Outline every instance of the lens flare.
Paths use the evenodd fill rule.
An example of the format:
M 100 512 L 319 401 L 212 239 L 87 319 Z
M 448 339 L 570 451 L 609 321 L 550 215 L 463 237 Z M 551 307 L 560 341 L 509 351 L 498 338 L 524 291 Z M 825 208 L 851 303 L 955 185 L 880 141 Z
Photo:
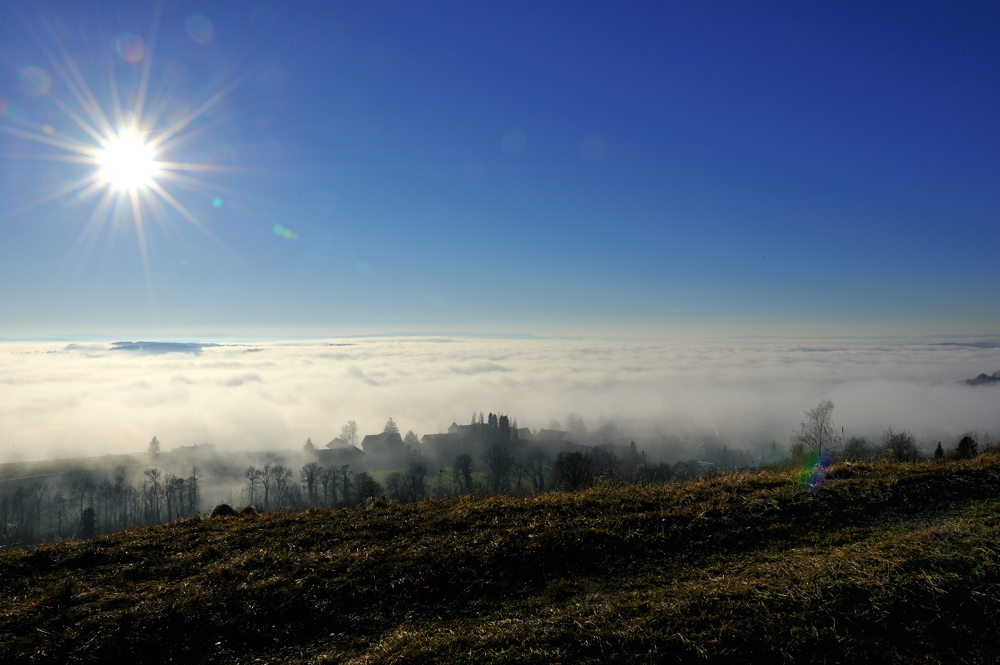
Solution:
M 49 93 L 52 82 L 51 76 L 44 70 L 37 67 L 27 67 L 20 72 L 20 89 L 28 96 L 33 98 L 40 97 Z
M 804 490 L 813 493 L 817 491 L 826 479 L 826 472 L 830 465 L 831 461 L 830 455 L 825 452 L 821 453 L 814 451 L 809 454 L 798 472 L 798 485 Z
M 186 21 L 186 30 L 189 37 L 194 41 L 200 44 L 206 44 L 210 42 L 214 35 L 214 27 L 212 23 L 208 18 L 201 14 L 192 14 Z
M 275 225 L 272 230 L 274 234 L 285 239 L 290 240 L 295 240 L 299 237 L 294 232 L 280 225 Z
M 129 62 L 138 62 L 142 60 L 145 54 L 145 41 L 139 36 L 128 32 L 124 32 L 115 37 L 114 44 L 114 50 L 121 58 Z

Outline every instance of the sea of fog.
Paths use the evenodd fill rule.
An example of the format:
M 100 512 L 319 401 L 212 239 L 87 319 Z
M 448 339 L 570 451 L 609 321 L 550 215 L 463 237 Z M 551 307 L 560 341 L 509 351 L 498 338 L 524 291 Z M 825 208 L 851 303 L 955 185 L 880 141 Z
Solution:
M 887 424 L 911 430 L 922 442 L 951 441 L 967 429 L 1000 433 L 1000 385 L 968 386 L 962 380 L 1000 369 L 1000 344 L 914 341 L 725 341 L 691 342 L 518 339 L 467 339 L 406 337 L 215 345 L 67 343 L 0 343 L 0 461 L 140 452 L 155 434 L 165 449 L 210 442 L 221 450 L 299 449 L 309 437 L 320 447 L 338 434 L 345 421 L 356 420 L 360 434 L 380 432 L 388 417 L 419 435 L 444 431 L 454 421 L 465 425 L 479 411 L 510 414 L 522 428 L 564 427 L 571 412 L 579 415 L 590 432 L 604 431 L 676 458 L 708 437 L 747 449 L 771 439 L 785 444 L 806 410 L 825 397 L 835 402 L 834 421 L 846 434 L 876 437 Z

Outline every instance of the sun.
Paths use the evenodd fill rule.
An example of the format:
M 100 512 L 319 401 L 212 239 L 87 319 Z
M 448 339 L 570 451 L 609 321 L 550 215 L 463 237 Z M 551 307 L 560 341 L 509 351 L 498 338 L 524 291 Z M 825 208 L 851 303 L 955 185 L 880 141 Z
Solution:
M 99 177 L 101 182 L 118 191 L 135 191 L 150 186 L 160 169 L 154 149 L 139 136 L 128 132 L 119 135 L 106 142 L 97 156 L 97 162 L 99 166 Z
M 193 124 L 257 72 L 259 68 L 248 70 L 202 101 L 185 105 L 172 98 L 176 86 L 164 82 L 162 91 L 150 91 L 159 86 L 159 65 L 154 73 L 153 48 L 160 14 L 157 8 L 148 41 L 130 34 L 124 43 L 140 47 L 123 51 L 117 41 L 118 53 L 139 85 L 134 88 L 119 88 L 117 64 L 113 57 L 107 63 L 107 86 L 93 89 L 78 57 L 72 56 L 45 18 L 39 19 L 52 38 L 52 44 L 38 37 L 38 48 L 56 77 L 39 67 L 28 67 L 22 78 L 35 85 L 26 95 L 51 100 L 46 106 L 39 102 L 39 119 L 13 118 L 0 107 L 0 132 L 35 143 L 40 147 L 16 154 L 16 159 L 34 159 L 64 164 L 70 178 L 17 209 L 0 211 L 5 215 L 18 215 L 54 201 L 75 206 L 89 200 L 96 202 L 67 258 L 66 265 L 89 252 L 98 233 L 109 224 L 121 229 L 131 221 L 151 300 L 153 284 L 147 229 L 151 221 L 171 235 L 178 228 L 178 216 L 225 250 L 223 243 L 175 195 L 179 189 L 205 200 L 220 201 L 217 194 L 228 190 L 213 181 L 212 174 L 252 172 L 243 166 L 191 161 L 185 148 L 197 138 L 201 143 L 213 123 Z

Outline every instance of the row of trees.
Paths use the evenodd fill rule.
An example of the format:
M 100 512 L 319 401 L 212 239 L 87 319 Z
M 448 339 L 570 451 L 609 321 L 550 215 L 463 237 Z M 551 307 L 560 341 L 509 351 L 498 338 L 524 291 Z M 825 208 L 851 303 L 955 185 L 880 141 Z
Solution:
M 296 470 L 281 463 L 247 467 L 240 500 L 263 511 L 296 510 L 309 506 L 327 507 L 356 504 L 370 498 L 383 497 L 403 502 L 463 495 L 525 495 L 557 490 L 575 491 L 600 483 L 659 483 L 692 478 L 716 466 L 694 460 L 649 464 L 634 442 L 627 446 L 604 444 L 559 452 L 553 457 L 518 442 L 516 420 L 490 413 L 488 418 L 473 416 L 473 424 L 480 424 L 488 446 L 483 456 L 457 455 L 450 467 L 441 465 L 435 474 L 414 445 L 406 469 L 390 472 L 381 484 L 365 470 L 352 470 L 349 464 L 325 467 L 311 461 Z M 82 537 L 191 516 L 199 510 L 201 473 L 195 466 L 186 478 L 151 468 L 144 470 L 140 483 L 128 484 L 123 473 L 97 482 L 91 475 L 81 475 L 67 485 L 55 487 L 42 480 L 0 495 L 0 548 L 70 537 Z M 772 456 L 772 460 L 799 463 L 810 450 L 847 462 L 879 458 L 897 462 L 917 461 L 926 457 L 921 445 L 909 431 L 888 426 L 878 442 L 870 443 L 863 437 L 839 437 L 832 419 L 833 403 L 825 399 L 809 411 L 793 437 L 788 457 Z M 948 452 L 939 441 L 933 457 L 965 459 L 998 449 L 989 436 L 969 432 Z M 356 426 L 349 422 L 342 433 L 346 442 L 356 435 Z M 391 417 L 385 431 L 399 431 Z M 582 432 L 582 421 L 573 425 Z
M 0 548 L 74 537 L 88 537 L 141 525 L 161 523 L 193 515 L 199 510 L 201 471 L 193 466 L 190 475 L 185 477 L 152 468 L 144 470 L 142 483 L 134 485 L 127 482 L 123 472 L 98 482 L 90 475 L 77 476 L 67 487 L 57 487 L 46 481 L 37 481 L 27 486 L 20 486 L 11 492 L 0 494 Z
M 883 430 L 878 442 L 868 442 L 865 437 L 851 437 L 844 440 L 843 429 L 838 437 L 832 418 L 834 403 L 829 400 L 821 400 L 815 408 L 805 411 L 805 419 L 793 435 L 790 457 L 793 463 L 803 458 L 808 451 L 824 454 L 835 460 L 853 462 L 882 459 L 892 462 L 913 462 L 926 458 L 925 449 L 910 431 L 890 425 Z M 988 432 L 981 436 L 976 432 L 969 431 L 962 435 L 954 450 L 946 451 L 939 440 L 932 455 L 933 459 L 972 459 L 982 452 L 993 452 L 997 447 Z
M 250 466 L 243 472 L 246 483 L 241 493 L 242 502 L 263 511 L 286 510 L 296 510 L 307 506 L 330 507 L 340 504 L 353 504 L 373 496 L 380 496 L 384 494 L 382 487 L 365 471 L 352 471 L 349 465 L 324 467 L 316 462 L 310 462 L 299 468 L 296 484 L 293 470 L 282 464 L 266 464 L 262 467 Z

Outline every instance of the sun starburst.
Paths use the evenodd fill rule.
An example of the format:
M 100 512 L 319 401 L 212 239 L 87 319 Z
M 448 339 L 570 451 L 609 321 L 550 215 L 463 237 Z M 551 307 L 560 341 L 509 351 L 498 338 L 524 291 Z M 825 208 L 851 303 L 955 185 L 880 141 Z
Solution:
M 8 214 L 19 214 L 71 194 L 76 201 L 98 200 L 81 233 L 77 248 L 109 221 L 133 224 L 147 282 L 151 285 L 149 254 L 143 217 L 151 217 L 168 226 L 175 214 L 215 240 L 204 224 L 170 192 L 168 186 L 207 193 L 206 175 L 222 172 L 246 172 L 238 167 L 166 159 L 169 154 L 201 134 L 206 128 L 192 129 L 192 123 L 205 114 L 251 75 L 246 74 L 179 114 L 175 108 L 170 122 L 162 122 L 170 96 L 163 93 L 150 102 L 150 89 L 158 20 L 154 18 L 148 41 L 131 34 L 118 39 L 122 59 L 132 66 L 141 65 L 136 92 L 122 102 L 113 65 L 108 65 L 107 90 L 103 104 L 58 35 L 51 22 L 43 16 L 36 19 L 49 39 L 35 38 L 55 78 L 39 67 L 28 68 L 22 76 L 30 96 L 48 98 L 76 130 L 69 133 L 56 131 L 52 124 L 0 120 L 0 131 L 46 147 L 10 157 L 76 164 L 85 171 Z

